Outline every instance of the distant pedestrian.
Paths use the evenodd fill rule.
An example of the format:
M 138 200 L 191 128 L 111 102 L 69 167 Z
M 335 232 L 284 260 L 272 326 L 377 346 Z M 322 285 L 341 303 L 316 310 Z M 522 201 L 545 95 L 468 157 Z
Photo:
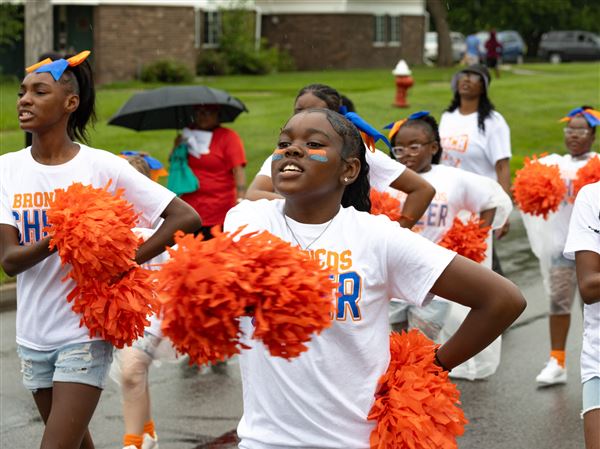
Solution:
M 583 187 L 576 198 L 569 228 L 569 232 L 564 250 L 564 256 L 569 259 L 575 259 L 579 290 L 584 303 L 584 328 L 581 358 L 581 373 L 583 405 L 582 412 L 586 449 L 600 449 L 600 182 Z
M 491 29 L 488 40 L 485 42 L 486 56 L 486 64 L 488 68 L 493 69 L 497 78 L 501 77 L 500 76 L 499 68 L 498 66 L 500 57 L 501 57 L 503 48 L 502 44 L 498 41 L 495 30 Z
M 467 36 L 466 41 L 466 51 L 462 61 L 460 62 L 463 64 L 469 66 L 480 63 L 480 51 L 479 49 L 480 45 L 480 41 L 476 34 L 472 34 Z
M 194 192 L 183 194 L 181 198 L 192 206 L 200 215 L 203 222 L 201 231 L 206 240 L 211 237 L 210 229 L 215 226 L 222 227 L 227 211 L 245 198 L 246 192 L 245 166 L 247 162 L 242 140 L 234 130 L 221 126 L 219 116 L 219 105 L 199 105 L 194 107 L 194 122 L 189 128 L 185 128 L 180 136 L 175 140 L 175 147 L 181 144 L 187 147 L 187 158 L 189 166 L 199 182 L 199 188 Z

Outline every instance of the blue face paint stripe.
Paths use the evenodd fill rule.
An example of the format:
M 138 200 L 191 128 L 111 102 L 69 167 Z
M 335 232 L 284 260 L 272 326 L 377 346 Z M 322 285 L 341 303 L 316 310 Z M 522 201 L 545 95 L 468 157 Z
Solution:
M 321 162 L 327 162 L 328 160 L 329 159 L 325 156 L 314 154 L 310 154 L 309 157 L 310 159 L 315 160 Z

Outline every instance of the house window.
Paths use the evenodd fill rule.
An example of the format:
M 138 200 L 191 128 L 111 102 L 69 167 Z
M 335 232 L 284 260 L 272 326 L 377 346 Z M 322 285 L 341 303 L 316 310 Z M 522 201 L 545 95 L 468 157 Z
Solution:
M 399 45 L 401 40 L 400 20 L 400 16 L 390 16 L 390 34 L 389 45 Z
M 205 11 L 197 10 L 195 19 L 196 35 L 195 44 L 197 48 L 201 47 L 206 48 L 215 48 L 219 46 L 219 41 L 221 29 L 221 17 L 219 11 Z
M 387 17 L 384 15 L 375 15 L 374 18 L 374 41 L 373 41 L 375 45 L 385 45 L 388 41 L 387 37 L 388 33 L 387 26 Z

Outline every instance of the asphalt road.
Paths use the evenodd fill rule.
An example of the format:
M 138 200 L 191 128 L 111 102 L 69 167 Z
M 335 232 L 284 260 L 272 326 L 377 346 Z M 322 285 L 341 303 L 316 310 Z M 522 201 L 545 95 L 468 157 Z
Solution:
M 540 279 L 517 222 L 513 227 L 511 239 L 498 245 L 506 273 L 520 286 L 530 305 L 513 328 L 504 335 L 502 351 L 502 362 L 497 373 L 487 380 L 474 382 L 458 381 L 465 413 L 470 422 L 463 437 L 459 439 L 459 449 L 580 449 L 584 447 L 580 411 L 579 353 L 581 346 L 581 314 L 578 307 L 574 307 L 573 322 L 568 343 L 567 359 L 569 378 L 567 385 L 537 389 L 534 380 L 547 358 L 549 349 L 546 312 L 547 304 L 542 293 Z M 154 417 L 158 428 L 161 449 L 229 449 L 235 447 L 235 428 L 241 413 L 241 384 L 237 362 L 232 360 L 223 374 L 209 372 L 201 374 L 182 363 L 164 364 L 151 370 L 151 389 Z M 21 385 L 18 359 L 15 352 L 15 311 L 7 311 L 0 314 L 0 448 L 38 448 L 43 428 L 30 395 Z M 110 380 L 91 423 L 91 429 L 97 449 L 119 448 L 123 429 L 118 386 Z

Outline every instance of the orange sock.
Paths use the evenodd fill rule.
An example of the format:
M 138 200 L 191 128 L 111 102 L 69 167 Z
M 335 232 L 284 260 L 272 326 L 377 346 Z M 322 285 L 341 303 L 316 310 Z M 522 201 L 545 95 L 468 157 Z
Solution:
M 153 420 L 150 420 L 144 424 L 144 430 L 143 428 L 144 433 L 147 433 L 153 437 L 155 437 L 155 426 Z
M 142 435 L 130 434 L 125 434 L 123 438 L 123 445 L 126 446 L 134 445 L 137 449 L 141 449 L 143 441 L 143 437 Z
M 564 368 L 565 366 L 566 353 L 565 350 L 551 350 L 550 356 L 556 359 L 559 365 Z

